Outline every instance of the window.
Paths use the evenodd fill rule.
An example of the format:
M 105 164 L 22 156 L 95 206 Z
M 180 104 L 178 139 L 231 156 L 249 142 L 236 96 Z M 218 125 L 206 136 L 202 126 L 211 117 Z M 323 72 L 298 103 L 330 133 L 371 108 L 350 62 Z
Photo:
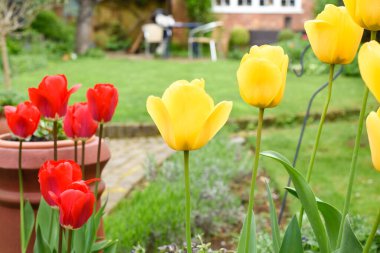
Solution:
M 213 11 L 217 13 L 254 13 L 283 14 L 289 14 L 302 13 L 302 0 L 212 0 Z

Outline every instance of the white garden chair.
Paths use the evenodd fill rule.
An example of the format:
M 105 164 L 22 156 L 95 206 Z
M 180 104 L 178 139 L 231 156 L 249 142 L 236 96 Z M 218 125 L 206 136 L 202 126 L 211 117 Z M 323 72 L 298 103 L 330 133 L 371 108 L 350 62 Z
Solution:
M 162 27 L 158 25 L 153 23 L 149 23 L 142 26 L 143 35 L 144 39 L 145 47 L 145 53 L 146 55 L 150 55 L 150 45 L 153 44 L 159 44 L 163 43 L 163 29 Z

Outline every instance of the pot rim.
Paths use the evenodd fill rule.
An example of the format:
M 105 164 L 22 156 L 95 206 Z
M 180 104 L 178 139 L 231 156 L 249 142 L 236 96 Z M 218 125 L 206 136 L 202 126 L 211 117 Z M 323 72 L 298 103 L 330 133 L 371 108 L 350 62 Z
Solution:
M 54 141 L 41 141 L 37 142 L 23 142 L 22 147 L 24 149 L 42 149 L 53 148 L 54 146 Z M 0 148 L 5 148 L 18 149 L 19 147 L 19 142 L 17 141 L 10 141 L 8 140 L 12 137 L 11 136 L 12 135 L 10 133 L 2 134 L 0 136 Z M 56 145 L 60 148 L 61 147 L 67 147 L 72 146 L 74 145 L 74 141 L 70 139 L 66 140 L 58 140 Z M 98 138 L 95 135 L 86 140 L 86 143 L 90 143 L 94 141 Z

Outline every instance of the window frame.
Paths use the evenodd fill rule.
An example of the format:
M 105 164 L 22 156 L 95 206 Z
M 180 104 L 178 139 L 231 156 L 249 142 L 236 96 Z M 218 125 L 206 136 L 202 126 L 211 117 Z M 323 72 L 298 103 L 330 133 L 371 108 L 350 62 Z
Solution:
M 263 14 L 303 14 L 302 4 L 302 0 L 294 0 L 296 5 L 292 6 L 282 6 L 281 0 L 273 0 L 273 5 L 263 6 L 260 5 L 260 0 L 251 0 L 251 6 L 247 5 L 238 5 L 238 0 L 229 0 L 229 5 L 226 5 L 226 0 L 219 0 L 225 4 L 221 5 L 217 5 L 216 0 L 212 0 L 212 11 L 215 13 L 246 14 L 252 13 Z M 247 2 L 246 0 L 242 2 Z

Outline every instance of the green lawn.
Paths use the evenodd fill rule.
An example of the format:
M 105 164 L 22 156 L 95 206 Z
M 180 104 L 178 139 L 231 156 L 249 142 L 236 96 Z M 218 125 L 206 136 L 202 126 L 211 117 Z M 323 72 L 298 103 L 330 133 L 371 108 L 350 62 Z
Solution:
M 347 186 L 348 175 L 352 152 L 357 129 L 356 122 L 335 122 L 326 124 L 321 138 L 320 147 L 318 151 L 311 181 L 311 185 L 317 196 L 342 210 Z M 380 192 L 380 175 L 372 166 L 370 153 L 367 136 L 364 129 L 361 145 L 359 152 L 357 175 L 355 183 L 351 209 L 354 214 L 360 214 L 366 217 L 370 220 L 374 220 L 379 208 L 380 197 L 378 193 Z M 292 162 L 300 130 L 297 126 L 296 128 L 273 129 L 274 128 L 264 130 L 262 144 L 264 150 L 272 150 L 277 151 L 283 154 Z M 313 147 L 318 125 L 316 123 L 308 126 L 305 135 L 304 141 L 301 147 L 299 158 L 296 168 L 300 170 L 305 175 Z M 278 188 L 281 189 L 286 185 L 287 175 L 284 169 L 276 163 L 267 158 L 261 158 L 262 165 L 266 169 Z M 290 208 L 293 211 L 298 211 L 298 206 L 295 201 L 291 201 Z
M 257 112 L 241 100 L 236 80 L 236 71 L 240 62 L 229 60 L 223 60 L 215 63 L 208 61 L 166 60 L 143 60 L 113 59 L 107 58 L 103 59 L 83 58 L 76 61 L 67 62 L 51 63 L 47 68 L 39 69 L 33 72 L 28 72 L 15 77 L 13 83 L 16 90 L 26 93 L 28 87 L 37 86 L 44 75 L 62 73 L 67 75 L 69 86 L 82 82 L 83 87 L 75 94 L 71 102 L 84 100 L 87 88 L 92 86 L 96 83 L 107 82 L 115 84 L 120 92 L 120 102 L 114 120 L 116 122 L 148 122 L 152 122 L 146 111 L 146 98 L 150 95 L 161 96 L 165 89 L 175 80 L 184 79 L 204 78 L 206 82 L 206 89 L 217 102 L 224 100 L 234 100 L 234 107 L 232 113 L 232 118 L 253 116 Z M 293 73 L 289 73 L 286 91 L 283 102 L 275 109 L 268 110 L 267 115 L 290 116 L 304 112 L 309 98 L 315 89 L 321 85 L 327 78 L 327 74 L 297 78 Z M 360 78 L 354 78 L 340 77 L 335 85 L 331 109 L 359 108 L 362 94 L 363 84 Z M 320 111 L 320 107 L 323 103 L 322 95 L 316 102 L 314 111 Z

